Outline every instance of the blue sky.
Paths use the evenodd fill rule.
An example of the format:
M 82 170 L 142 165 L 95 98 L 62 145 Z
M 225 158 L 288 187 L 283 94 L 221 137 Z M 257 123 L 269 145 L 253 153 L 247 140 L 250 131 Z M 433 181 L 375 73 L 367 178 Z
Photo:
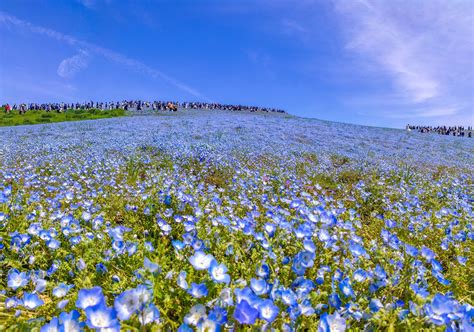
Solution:
M 243 0 L 199 0 L 149 1 L 101 0 L 41 1 L 1 0 L 0 8 L 0 103 L 29 102 L 141 99 L 176 100 L 196 100 L 278 107 L 300 116 L 387 127 L 402 127 L 407 123 L 473 125 L 474 57 L 474 1 L 403 1 Z

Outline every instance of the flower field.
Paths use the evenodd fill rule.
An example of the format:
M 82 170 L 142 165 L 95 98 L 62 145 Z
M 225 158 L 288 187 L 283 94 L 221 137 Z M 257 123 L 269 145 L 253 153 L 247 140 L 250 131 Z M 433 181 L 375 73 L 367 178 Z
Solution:
M 280 331 L 409 330 L 431 329 L 473 331 L 473 300 L 474 140 L 303 119 L 287 115 L 208 111 L 184 111 L 173 114 L 113 118 L 101 120 L 0 128 L 0 330 L 74 331 L 85 330 L 116 331 L 205 331 L 276 330 Z

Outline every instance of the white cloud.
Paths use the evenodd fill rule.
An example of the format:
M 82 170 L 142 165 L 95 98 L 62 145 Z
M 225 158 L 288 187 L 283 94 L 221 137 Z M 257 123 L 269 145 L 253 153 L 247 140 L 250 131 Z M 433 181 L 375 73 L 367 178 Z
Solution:
M 0 22 L 10 27 L 15 26 L 19 28 L 31 31 L 31 32 L 46 36 L 74 47 L 85 52 L 102 56 L 106 59 L 125 66 L 134 71 L 156 79 L 161 79 L 181 90 L 189 94 L 206 101 L 212 101 L 211 99 L 202 94 L 197 90 L 164 73 L 141 62 L 109 49 L 84 41 L 78 39 L 72 36 L 50 29 L 35 25 L 29 22 L 16 18 L 16 17 L 0 11 Z
M 95 5 L 95 0 L 78 0 L 79 4 L 80 3 L 84 6 L 88 8 L 93 8 Z
M 307 29 L 297 22 L 293 20 L 286 18 L 282 20 L 282 24 L 286 33 L 290 34 L 297 33 L 295 34 L 302 33 L 307 33 Z
M 375 0 L 343 1 L 336 1 L 336 9 L 340 16 L 341 26 L 347 37 L 346 49 L 356 52 L 364 65 L 371 64 L 381 72 L 387 74 L 390 78 L 394 88 L 393 92 L 407 103 L 412 105 L 412 113 L 421 117 L 450 116 L 461 110 L 455 105 L 467 103 L 472 108 L 472 93 L 467 92 L 473 83 L 472 60 L 474 53 L 472 2 L 466 1 L 379 1 Z
M 76 0 L 84 6 L 89 9 L 96 9 L 99 4 L 99 3 L 104 2 L 108 4 L 113 1 L 111 0 Z
M 89 56 L 87 52 L 81 50 L 80 53 L 73 56 L 69 58 L 62 60 L 57 69 L 57 74 L 64 78 L 71 78 L 81 71 L 87 68 Z
M 409 112 L 392 112 L 385 114 L 386 117 L 396 119 L 410 119 L 429 118 L 433 118 L 451 116 L 457 114 L 459 108 L 455 106 L 451 107 L 429 108 L 418 108 L 413 110 Z

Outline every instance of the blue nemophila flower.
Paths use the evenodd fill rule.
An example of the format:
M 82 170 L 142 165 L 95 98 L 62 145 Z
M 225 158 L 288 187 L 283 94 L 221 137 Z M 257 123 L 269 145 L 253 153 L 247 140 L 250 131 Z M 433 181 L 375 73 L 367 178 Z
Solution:
M 8 200 L 7 194 L 6 196 L 5 193 L 1 191 L 0 192 L 0 204 L 3 204 L 7 202 Z
M 436 256 L 434 252 L 430 249 L 424 246 L 423 245 L 421 252 L 422 256 L 429 262 Z
M 305 239 L 303 242 L 304 249 L 309 252 L 311 253 L 315 253 L 316 250 L 316 246 L 313 241 L 309 239 Z
M 194 329 L 187 324 L 184 324 L 184 323 L 180 325 L 177 331 L 178 332 L 194 332 Z
M 320 221 L 323 227 L 326 228 L 330 228 L 337 224 L 337 219 L 335 215 L 326 211 L 324 211 L 320 216 Z
M 172 201 L 172 197 L 170 195 L 166 195 L 164 199 L 164 201 L 163 201 L 166 206 L 171 206 Z
M 123 252 L 125 249 L 125 242 L 123 241 L 113 241 L 112 244 L 112 249 L 119 254 L 123 253 Z
M 263 279 L 258 279 L 252 278 L 250 282 L 250 286 L 256 295 L 263 295 L 267 293 L 268 291 L 268 286 L 267 282 Z
M 349 246 L 349 249 L 353 256 L 358 257 L 366 254 L 366 252 L 364 248 L 359 244 L 352 241 L 351 242 Z
M 235 289 L 234 291 L 236 298 L 236 302 L 238 303 L 244 300 L 250 305 L 254 307 L 261 301 L 261 298 L 256 295 L 249 287 L 246 287 L 242 289 Z
M 124 291 L 124 292 L 115 298 L 114 304 L 114 308 L 117 313 L 118 318 L 121 320 L 128 320 L 133 314 L 138 313 L 148 306 L 152 298 L 152 292 L 147 286 L 143 285 L 136 286 L 136 288 Z
M 290 206 L 291 209 L 295 209 L 299 207 L 299 206 L 303 204 L 303 201 L 299 199 L 294 199 L 296 200 L 291 201 Z
M 418 250 L 417 248 L 407 244 L 405 244 L 405 247 L 407 254 L 413 257 L 416 257 L 418 254 Z
M 158 308 L 152 303 L 151 303 L 141 310 L 141 311 L 138 316 L 139 321 L 141 325 L 147 325 L 151 323 L 155 323 L 159 322 L 160 317 L 160 313 Z
M 30 309 L 34 309 L 44 304 L 44 301 L 36 294 L 25 292 L 23 295 L 22 303 L 25 308 Z
M 341 315 L 337 312 L 333 314 L 329 314 L 325 313 L 321 316 L 320 321 L 318 328 L 318 332 L 344 332 L 346 328 L 346 322 L 344 318 L 340 316 Z
M 432 268 L 434 271 L 441 272 L 443 271 L 443 268 L 441 264 L 438 260 L 434 259 L 432 259 L 431 262 Z
M 204 242 L 202 240 L 196 239 L 192 244 L 193 249 L 196 251 L 198 251 L 204 248 Z
M 450 285 L 452 283 L 447 279 L 446 279 L 442 273 L 438 270 L 432 269 L 432 273 L 435 278 L 436 278 L 438 282 L 446 286 Z
M 63 312 L 59 315 L 60 327 L 60 331 L 63 332 L 69 331 L 74 332 L 78 331 L 78 332 L 83 330 L 85 324 L 84 322 L 80 322 L 80 314 L 77 310 L 73 310 L 68 313 L 67 312 Z
M 262 263 L 261 265 L 257 267 L 256 273 L 260 278 L 264 278 L 266 279 L 269 277 L 270 273 L 270 268 L 267 263 Z
M 429 293 L 426 288 L 422 287 L 421 287 L 417 284 L 411 284 L 410 287 L 414 292 L 417 295 L 423 298 L 426 298 L 429 294 Z
M 200 284 L 192 283 L 190 289 L 188 289 L 188 293 L 192 295 L 193 297 L 198 298 L 204 297 L 208 295 L 208 291 L 207 286 L 203 283 Z
M 398 315 L 398 318 L 403 321 L 407 317 L 410 312 L 408 309 L 404 309 L 400 311 Z
M 159 265 L 153 262 L 146 257 L 145 256 L 144 263 L 144 268 L 148 271 L 152 273 L 159 272 L 160 272 L 161 269 Z
M 33 280 L 33 282 L 35 285 L 35 291 L 36 293 L 40 293 L 44 292 L 46 288 L 47 282 L 45 279 L 39 278 L 37 278 Z
M 304 298 L 313 290 L 315 286 L 314 282 L 310 280 L 303 277 L 298 277 L 292 284 L 292 288 L 294 288 L 297 294 L 298 298 L 302 299 L 303 298 Z
M 439 325 L 447 324 L 453 319 L 458 319 L 457 315 L 453 315 L 459 310 L 459 304 L 453 299 L 447 295 L 443 295 L 438 293 L 433 298 L 431 302 L 426 306 L 426 310 L 428 315 L 430 319 L 434 324 Z
M 266 223 L 264 226 L 265 231 L 271 239 L 271 237 L 273 237 L 277 228 L 276 225 L 275 225 L 271 223 Z
M 339 288 L 342 293 L 347 297 L 355 297 L 349 278 L 345 278 L 339 285 Z
M 200 321 L 205 318 L 206 318 L 206 308 L 201 304 L 197 304 L 191 308 L 189 312 L 184 318 L 184 322 L 189 325 L 196 326 L 197 326 Z
M 467 258 L 462 256 L 457 256 L 457 261 L 462 265 L 466 265 L 467 261 Z
M 338 310 L 339 310 L 342 304 L 342 302 L 338 294 L 336 293 L 332 293 L 329 297 L 328 299 L 329 305 Z
M 149 252 L 154 252 L 155 248 L 154 250 L 153 244 L 149 241 L 145 241 L 144 245 L 145 249 Z
M 335 282 L 340 282 L 342 280 L 343 274 L 342 272 L 339 268 L 335 270 L 333 275 L 332 280 L 333 284 Z
M 57 317 L 53 317 L 50 322 L 46 324 L 41 327 L 40 332 L 58 332 L 60 331 L 60 327 L 59 320 Z
M 246 300 L 241 300 L 237 305 L 234 312 L 233 317 L 241 324 L 250 324 L 250 325 L 254 324 L 259 315 L 259 311 L 251 306 L 250 305 Z
M 290 289 L 283 289 L 280 294 L 282 300 L 284 304 L 288 306 L 292 306 L 296 304 L 297 302 L 297 297 L 295 293 Z
M 234 246 L 231 244 L 229 244 L 226 249 L 226 253 L 225 251 L 226 256 L 230 256 L 234 254 Z
M 60 241 L 59 241 L 55 239 L 52 239 L 46 242 L 47 247 L 53 250 L 57 250 L 60 246 L 61 245 Z
M 127 320 L 134 314 L 139 310 L 140 303 L 139 302 L 138 293 L 133 289 L 125 291 L 115 298 L 114 303 L 114 307 L 116 311 L 117 315 L 120 320 Z
M 107 273 L 108 270 L 106 266 L 104 265 L 106 264 L 101 263 L 97 263 L 96 266 L 96 272 L 100 274 L 104 274 Z
M 223 289 L 222 289 L 219 297 L 219 301 L 221 305 L 228 306 L 233 306 L 234 302 L 233 304 L 232 290 L 229 288 L 225 288 Z
M 173 247 L 177 250 L 181 250 L 186 247 L 186 244 L 183 242 L 179 240 L 173 240 L 172 243 Z
M 296 321 L 301 315 L 302 314 L 300 306 L 296 305 L 295 306 L 289 307 L 288 306 L 287 310 L 286 310 L 290 317 L 291 321 Z
M 298 254 L 298 258 L 301 262 L 302 265 L 306 268 L 312 267 L 314 264 L 314 260 L 315 256 L 314 252 L 304 251 L 303 251 Z
M 270 300 L 264 300 L 258 304 L 259 317 L 262 319 L 266 320 L 268 322 L 273 322 L 278 315 L 279 313 L 279 308 Z
M 69 300 L 65 299 L 66 300 L 62 300 L 57 303 L 56 308 L 61 310 L 65 308 L 64 307 L 69 303 Z
M 92 217 L 91 213 L 88 211 L 83 211 L 82 215 L 82 219 L 85 221 L 89 221 Z
M 102 289 L 102 288 L 97 286 L 90 289 L 83 289 L 79 290 L 76 305 L 78 308 L 85 309 L 89 307 L 94 306 L 100 303 L 105 303 L 105 300 Z
M 93 306 L 90 306 L 85 309 L 87 320 L 87 324 L 90 328 L 101 329 L 118 329 L 120 325 L 117 319 L 115 310 L 106 306 L 104 302 L 101 302 Z
M 210 267 L 213 260 L 215 260 L 213 256 L 209 254 L 206 254 L 202 251 L 196 251 L 189 259 L 189 261 L 196 270 L 206 270 Z
M 225 324 L 227 321 L 227 310 L 224 308 L 220 307 L 216 307 L 210 311 L 208 317 L 208 319 L 213 321 L 220 325 Z
M 184 233 L 182 236 L 183 240 L 183 243 L 186 245 L 193 245 L 191 244 L 195 241 L 196 235 L 196 233 L 194 229 L 193 231 Z
M 355 271 L 353 275 L 354 280 L 358 282 L 363 282 L 367 277 L 367 272 L 362 269 L 359 269 Z
M 374 271 L 374 274 L 377 278 L 382 280 L 387 278 L 387 275 L 385 271 L 381 266 L 377 264 Z
M 51 265 L 49 269 L 47 270 L 47 274 L 48 276 L 52 276 L 59 268 L 61 264 L 62 263 L 58 260 L 55 260 Z
M 126 247 L 127 252 L 129 256 L 131 256 L 137 252 L 138 247 L 137 243 L 131 242 L 127 242 Z
M 143 308 L 146 304 L 150 302 L 153 296 L 153 292 L 149 285 L 145 284 L 140 284 L 142 285 L 138 285 L 135 289 L 135 292 L 137 292 L 140 305 L 140 308 Z
M 181 271 L 178 276 L 177 279 L 177 283 L 180 288 L 184 289 L 188 289 L 188 284 L 186 280 L 187 274 L 185 271 Z
M 17 307 L 19 305 L 21 305 L 21 300 L 15 297 L 10 297 L 12 298 L 6 298 L 5 303 L 5 308 L 9 309 Z
M 370 304 L 369 302 L 369 307 L 372 312 L 377 312 L 384 307 L 380 300 L 375 298 L 376 299 L 371 299 Z
M 209 272 L 211 276 L 212 279 L 216 282 L 228 284 L 230 281 L 230 277 L 228 273 L 227 275 L 227 267 L 223 264 L 219 264 L 214 260 L 213 259 L 209 268 Z
M 15 231 L 15 232 L 11 234 L 11 244 L 13 248 L 11 248 L 15 251 L 17 251 L 23 248 L 28 245 L 31 241 L 31 237 L 27 234 L 22 234 Z
M 26 273 L 24 272 L 19 272 L 18 270 L 14 269 L 10 269 L 8 273 L 7 282 L 7 286 L 15 290 L 19 288 L 24 287 L 28 282 L 28 277 Z
M 298 306 L 301 313 L 301 315 L 308 316 L 314 315 L 316 311 L 311 302 L 310 299 L 306 298 L 308 299 L 303 300 Z
M 85 262 L 82 258 L 81 258 L 77 261 L 76 266 L 80 271 L 84 270 L 87 266 Z
M 54 288 L 53 291 L 53 296 L 57 297 L 58 298 L 64 297 L 72 287 L 75 287 L 72 285 L 67 285 L 63 283 L 61 283 L 61 284 Z
M 299 276 L 303 276 L 304 275 L 306 271 L 306 267 L 304 266 L 303 262 L 300 258 L 300 257 L 297 256 L 293 259 L 292 270 L 295 274 Z

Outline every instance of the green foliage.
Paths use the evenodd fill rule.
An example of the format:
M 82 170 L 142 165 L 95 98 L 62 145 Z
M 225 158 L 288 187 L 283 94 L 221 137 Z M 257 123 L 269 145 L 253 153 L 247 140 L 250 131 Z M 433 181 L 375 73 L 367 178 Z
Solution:
M 9 126 L 26 125 L 61 122 L 70 121 L 89 120 L 125 116 L 125 111 L 121 109 L 107 110 L 92 109 L 82 110 L 74 110 L 70 109 L 62 113 L 59 113 L 55 111 L 45 112 L 47 111 L 28 111 L 24 114 L 21 114 L 17 111 L 12 111 L 8 114 L 2 109 L 0 112 L 0 126 Z

